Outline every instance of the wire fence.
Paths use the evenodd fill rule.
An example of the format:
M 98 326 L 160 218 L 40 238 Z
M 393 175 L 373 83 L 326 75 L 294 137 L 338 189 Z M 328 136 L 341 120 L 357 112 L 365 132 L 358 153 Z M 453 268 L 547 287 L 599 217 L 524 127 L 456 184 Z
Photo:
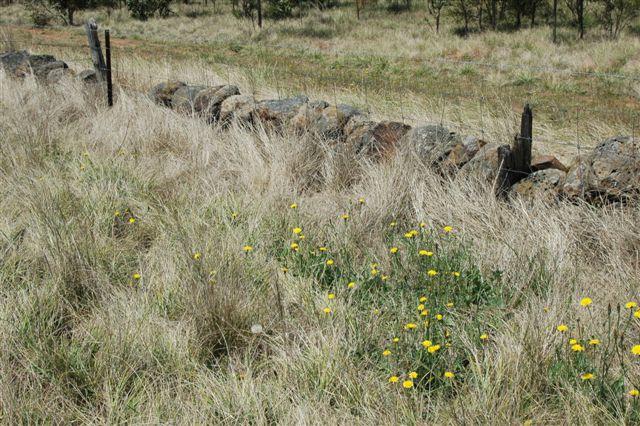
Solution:
M 483 78 L 480 85 L 471 88 L 429 87 L 426 95 L 411 77 L 394 78 L 392 73 L 372 73 L 365 70 L 355 73 L 353 69 L 319 69 L 313 76 L 285 70 L 256 60 L 255 66 L 248 70 L 221 63 L 213 64 L 218 71 L 189 81 L 179 74 L 182 67 L 174 67 L 171 61 L 165 61 L 165 67 L 158 67 L 157 62 L 135 58 L 134 48 L 111 45 L 113 81 L 119 90 L 144 91 L 162 81 L 175 79 L 191 85 L 239 84 L 236 80 L 239 76 L 252 95 L 257 96 L 265 91 L 261 85 L 269 87 L 268 93 L 280 98 L 303 94 L 312 99 L 324 95 L 331 104 L 352 103 L 368 114 L 393 119 L 411 124 L 433 122 L 487 139 L 497 132 L 503 133 L 505 138 L 514 133 L 518 116 L 524 103 L 531 104 L 536 115 L 536 126 L 544 130 L 534 134 L 535 142 L 571 148 L 579 155 L 583 149 L 595 146 L 602 138 L 602 122 L 593 118 L 607 119 L 606 131 L 630 135 L 635 139 L 640 114 L 639 87 L 635 86 L 640 77 L 628 74 L 578 71 L 551 67 L 440 58 L 430 58 L 422 62 L 424 69 L 432 70 L 434 64 L 445 64 L 457 67 L 459 72 L 464 72 L 463 67 L 476 67 L 489 68 L 501 73 L 517 70 L 558 75 L 570 80 L 588 97 L 597 92 L 591 85 L 591 80 L 616 79 L 625 91 L 615 96 L 617 102 L 612 106 L 600 107 L 568 100 L 562 103 L 548 99 L 544 93 L 526 92 L 518 98 L 506 89 L 485 84 Z M 64 60 L 76 66 L 93 68 L 89 45 L 83 40 L 69 40 L 50 42 L 27 38 L 13 38 L 17 46 L 45 53 L 57 53 L 63 55 Z M 504 122 L 498 129 L 488 130 L 488 122 L 496 124 L 495 115 L 502 115 Z M 168 51 L 158 51 L 158 58 L 171 57 Z M 428 112 L 424 109 L 425 103 L 429 105 Z M 548 130 L 560 127 L 561 131 Z

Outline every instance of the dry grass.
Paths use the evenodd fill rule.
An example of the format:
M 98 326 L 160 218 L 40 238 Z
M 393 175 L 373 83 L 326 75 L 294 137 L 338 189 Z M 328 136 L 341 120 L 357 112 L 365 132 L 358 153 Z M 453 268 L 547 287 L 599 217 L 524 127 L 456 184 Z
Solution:
M 0 74 L 0 189 L 0 408 L 4 422 L 72 422 L 316 424 L 370 423 L 513 424 L 532 419 L 535 423 L 603 424 L 638 421 L 637 403 L 625 393 L 640 383 L 640 370 L 629 349 L 639 341 L 638 324 L 631 318 L 619 353 L 592 367 L 598 380 L 583 382 L 578 377 L 587 367 L 567 347 L 566 338 L 599 338 L 607 344 L 586 354 L 606 353 L 626 320 L 607 328 L 607 306 L 640 299 L 640 224 L 638 207 L 594 209 L 585 205 L 502 204 L 481 181 L 443 181 L 413 159 L 398 155 L 386 164 L 369 164 L 308 138 L 217 128 L 156 106 L 135 90 L 122 90 L 112 110 L 73 81 L 45 88 L 31 79 L 15 83 Z M 379 355 L 394 334 L 419 341 L 422 331 L 402 332 L 402 325 L 413 318 L 418 297 L 424 293 L 441 303 L 410 252 L 415 248 L 401 236 L 420 222 L 427 224 L 423 244 L 431 243 L 444 285 L 446 267 L 462 270 L 460 283 L 489 283 L 473 304 L 458 302 L 454 308 L 432 307 L 444 313 L 451 348 L 443 349 L 439 363 L 457 371 L 453 383 L 423 382 L 410 391 L 387 383 L 388 376 L 410 366 L 424 371 L 412 351 L 394 353 L 391 362 Z M 202 75 L 198 64 L 185 64 L 172 72 L 201 81 L 215 81 L 220 75 Z M 288 249 L 297 225 L 306 233 L 299 254 Z M 325 245 L 337 264 L 327 269 L 316 246 Z M 390 280 L 379 283 L 368 276 L 372 261 Z M 554 330 L 560 322 L 572 326 L 569 335 L 561 336 Z M 238 73 L 230 75 L 248 91 L 251 82 Z M 590 308 L 581 308 L 577 302 L 586 295 L 595 301 Z M 127 86 L 140 90 L 146 82 L 132 77 Z M 400 246 L 400 262 L 388 252 L 392 244 Z M 455 238 L 441 234 L 444 225 L 453 225 Z M 503 118 L 487 121 L 487 128 L 498 129 Z M 480 331 L 491 335 L 487 343 L 478 342 Z M 441 325 L 429 330 L 444 340 Z M 253 324 L 261 324 L 265 332 L 252 334 Z M 358 281 L 355 290 L 346 288 L 349 279 Z M 154 63 L 137 62 L 155 72 Z

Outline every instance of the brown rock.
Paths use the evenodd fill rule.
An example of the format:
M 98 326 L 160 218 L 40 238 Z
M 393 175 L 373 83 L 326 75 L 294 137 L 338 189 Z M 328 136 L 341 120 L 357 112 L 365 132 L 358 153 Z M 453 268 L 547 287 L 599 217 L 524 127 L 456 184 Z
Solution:
M 464 151 L 461 138 L 455 133 L 440 125 L 424 125 L 412 129 L 403 136 L 401 143 L 403 149 L 408 149 L 420 158 L 421 160 L 430 165 L 435 165 L 440 163 L 445 160 L 450 153 L 457 145 L 461 145 L 461 150 Z
M 393 151 L 400 140 L 411 128 L 411 127 L 402 123 L 389 121 L 376 122 L 361 120 L 351 120 L 344 129 L 347 134 L 346 143 L 352 147 L 357 154 L 377 159 L 390 155 Z
M 171 100 L 176 91 L 181 88 L 186 86 L 185 83 L 178 81 L 167 81 L 154 86 L 149 93 L 149 97 L 157 104 L 165 106 L 171 106 Z M 89 78 L 93 81 L 96 79 L 94 71 L 91 78 L 89 74 L 88 74 L 83 78 L 83 74 L 87 73 L 90 73 L 90 70 L 81 72 L 80 76 L 85 82 L 89 82 Z
M 229 97 L 240 94 L 239 89 L 235 86 L 229 85 L 210 87 L 199 92 L 197 94 L 194 100 L 194 112 L 202 116 L 207 118 L 207 121 L 212 122 L 219 120 L 220 116 L 220 108 L 223 101 Z
M 510 188 L 509 195 L 512 197 L 521 197 L 531 200 L 536 199 L 540 199 L 544 201 L 553 201 L 559 199 L 563 181 L 566 176 L 566 172 L 556 169 L 550 168 L 531 173 L 530 175 L 516 183 Z
M 458 169 L 468 162 L 479 152 L 481 148 L 485 146 L 486 142 L 476 137 L 470 137 L 465 138 L 464 142 L 456 144 L 449 153 L 446 159 L 443 163 L 443 167 L 454 170 Z
M 253 122 L 256 104 L 255 99 L 249 95 L 234 95 L 227 98 L 221 103 L 220 110 L 220 121 L 224 123 L 228 123 L 231 121 L 236 120 L 240 122 L 248 124 Z
M 308 102 L 308 98 L 305 96 L 299 96 L 280 100 L 265 100 L 256 103 L 255 112 L 255 117 L 260 120 L 265 124 L 269 124 L 279 126 L 289 122 L 298 112 L 300 108 Z
M 532 172 L 549 169 L 554 169 L 562 171 L 566 173 L 570 170 L 563 164 L 554 156 L 548 155 L 540 155 L 542 156 L 537 156 L 532 160 L 531 167 Z
M 311 130 L 312 124 L 320 118 L 323 110 L 330 105 L 324 101 L 312 101 L 301 106 L 291 121 L 292 128 L 299 133 L 303 133 Z
M 201 92 L 205 91 L 209 88 L 205 86 L 199 86 L 185 85 L 178 88 L 171 97 L 171 101 L 170 104 L 171 108 L 178 112 L 185 114 L 193 114 L 197 113 L 196 108 L 196 99 Z

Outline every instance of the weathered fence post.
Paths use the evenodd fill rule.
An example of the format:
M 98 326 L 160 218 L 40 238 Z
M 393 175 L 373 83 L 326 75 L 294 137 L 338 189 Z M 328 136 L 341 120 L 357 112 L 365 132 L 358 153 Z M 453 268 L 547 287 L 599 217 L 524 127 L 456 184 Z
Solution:
M 105 43 L 106 65 L 106 71 L 107 93 L 107 102 L 109 107 L 113 107 L 113 95 L 112 76 L 111 61 L 110 30 L 106 29 L 105 32 Z
M 104 82 L 106 79 L 106 67 L 97 32 L 97 25 L 94 19 L 90 19 L 85 25 L 85 29 L 87 34 L 89 47 L 91 52 L 92 60 L 98 81 Z
M 507 145 L 501 146 L 498 150 L 500 166 L 496 191 L 498 195 L 504 195 L 512 185 L 527 177 L 531 172 L 532 150 L 532 129 L 533 115 L 529 104 L 526 104 L 522 113 L 520 131 L 515 137 L 512 147 Z

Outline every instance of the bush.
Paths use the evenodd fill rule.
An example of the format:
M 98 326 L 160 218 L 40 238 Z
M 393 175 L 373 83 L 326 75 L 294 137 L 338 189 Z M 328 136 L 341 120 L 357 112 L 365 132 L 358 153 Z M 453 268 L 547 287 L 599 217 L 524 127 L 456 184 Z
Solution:
M 170 7 L 170 0 L 127 0 L 127 7 L 133 18 L 145 21 L 157 13 L 159 16 L 164 17 L 168 16 L 171 12 Z
M 284 19 L 293 16 L 293 9 L 294 5 L 291 0 L 269 0 L 267 4 L 266 11 L 266 17 L 273 19 Z

